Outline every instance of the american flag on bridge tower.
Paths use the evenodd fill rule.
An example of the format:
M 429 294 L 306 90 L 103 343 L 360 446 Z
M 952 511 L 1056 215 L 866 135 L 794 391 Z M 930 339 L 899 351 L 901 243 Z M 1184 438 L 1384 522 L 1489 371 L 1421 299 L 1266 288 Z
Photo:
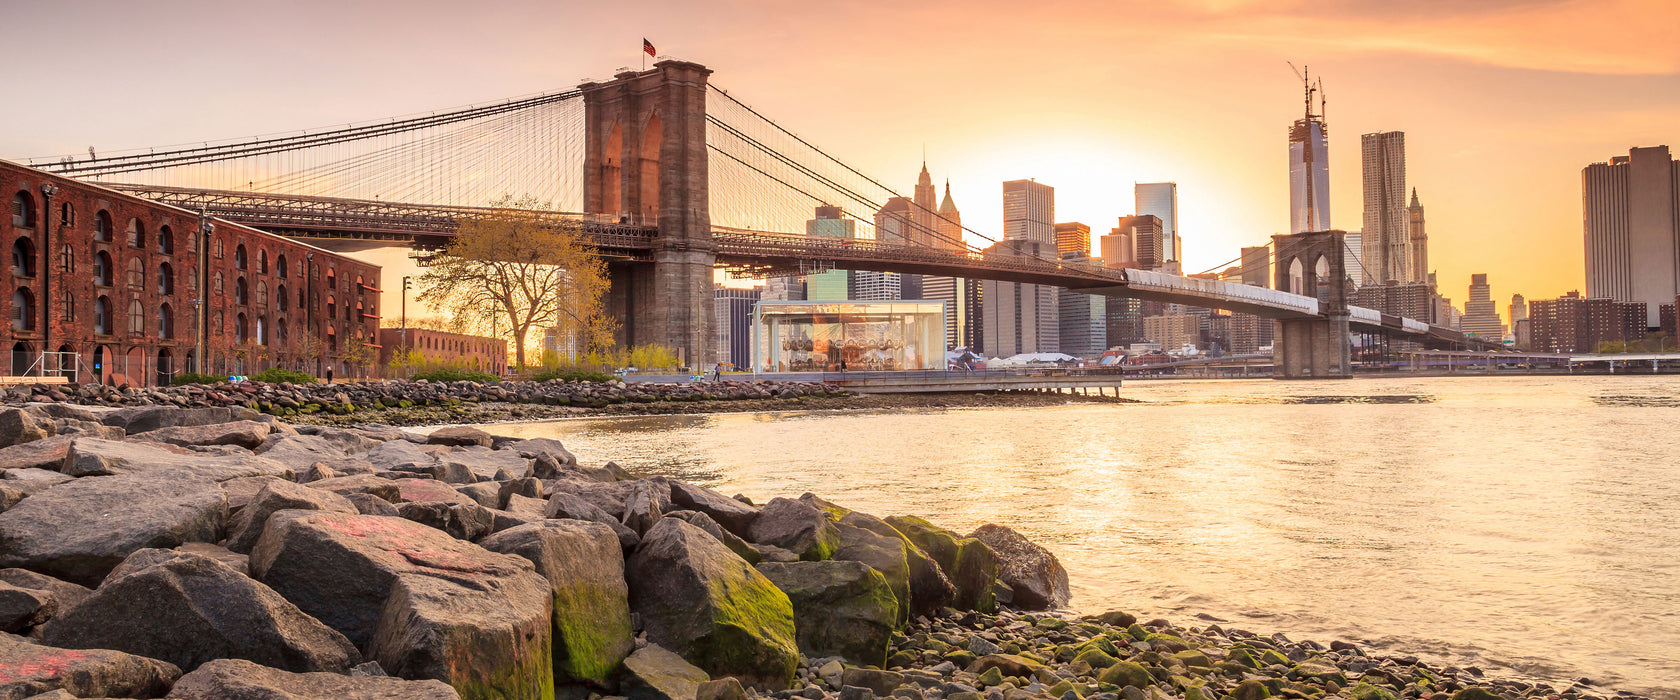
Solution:
M 657 57 L 656 49 L 653 44 L 645 38 L 644 38 L 642 50 L 650 56 Z

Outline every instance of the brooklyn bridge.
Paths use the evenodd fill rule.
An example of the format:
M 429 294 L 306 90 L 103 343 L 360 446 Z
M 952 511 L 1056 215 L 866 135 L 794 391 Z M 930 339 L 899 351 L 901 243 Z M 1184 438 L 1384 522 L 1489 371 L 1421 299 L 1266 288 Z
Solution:
M 572 89 L 421 115 L 228 141 L 29 161 L 27 165 L 264 230 L 341 249 L 386 245 L 437 251 L 454 234 L 458 220 L 485 213 L 485 204 L 507 195 L 531 196 L 550 205 L 554 222 L 580 227 L 608 261 L 612 284 L 606 307 L 620 321 L 622 342 L 667 344 L 696 365 L 711 364 L 714 269 L 757 278 L 836 269 L 923 274 L 1049 285 L 1109 296 L 1146 299 L 1250 313 L 1278 321 L 1274 352 L 1279 377 L 1347 377 L 1351 372 L 1349 330 L 1384 334 L 1440 348 L 1474 343 L 1458 331 L 1350 305 L 1340 231 L 1271 236 L 1271 288 L 1029 255 L 974 243 L 993 239 L 969 228 L 956 237 L 929 231 L 908 240 L 875 234 L 871 215 L 899 193 L 767 117 L 712 82 L 711 70 L 690 61 L 660 60 L 651 70 L 626 72 Z M 805 235 L 805 221 L 816 206 L 834 206 L 856 221 L 858 239 Z

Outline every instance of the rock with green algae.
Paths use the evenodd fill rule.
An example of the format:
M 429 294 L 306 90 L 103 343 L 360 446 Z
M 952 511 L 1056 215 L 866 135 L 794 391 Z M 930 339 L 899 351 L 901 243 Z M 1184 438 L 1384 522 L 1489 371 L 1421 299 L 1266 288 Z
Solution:
M 1265 700 L 1273 695 L 1271 690 L 1265 683 L 1255 679 L 1248 679 L 1240 682 L 1229 694 L 1230 700 Z
M 1089 648 L 1074 657 L 1073 661 L 1083 662 L 1093 669 L 1105 669 L 1119 662 L 1117 658 L 1098 648 Z
M 879 534 L 861 527 L 842 522 L 835 524 L 839 534 L 839 545 L 833 556 L 834 560 L 861 562 L 880 574 L 888 585 L 897 603 L 897 613 L 895 625 L 902 625 L 910 619 L 911 598 L 909 561 L 906 554 L 906 544 L 900 539 Z
M 982 673 L 995 669 L 1005 676 L 1027 678 L 1033 677 L 1041 670 L 1045 668 L 1042 663 L 1019 655 L 1009 654 L 990 654 L 976 660 L 967 670 L 972 673 Z
M 1456 692 L 1451 698 L 1451 700 L 1503 700 L 1500 696 L 1480 686 L 1470 686 L 1462 689 Z
M 610 527 L 597 523 L 574 520 L 547 520 L 504 530 L 483 540 L 480 545 L 491 551 L 519 556 L 531 561 L 550 586 L 553 610 L 553 662 L 556 679 L 568 679 L 601 684 L 607 681 L 634 647 L 634 642 L 623 557 L 618 538 Z
M 1396 700 L 1395 694 L 1390 691 L 1365 682 L 1359 682 L 1345 692 L 1345 696 L 1353 700 Z M 1468 700 L 1494 700 L 1491 698 L 1469 698 Z
M 1208 656 L 1200 651 L 1190 650 L 1175 652 L 1172 656 L 1184 662 L 1185 666 L 1192 667 L 1211 668 L 1212 664 Z
M 343 634 L 393 676 L 409 679 L 438 679 L 452 685 L 465 700 L 551 698 L 554 693 L 550 586 L 526 559 L 492 552 L 438 530 L 401 518 L 315 511 L 282 510 L 272 515 L 250 558 L 250 573 L 303 611 Z
M 1140 664 L 1130 661 L 1121 661 L 1104 670 L 1098 677 L 1101 682 L 1110 683 L 1120 687 L 1130 686 L 1142 689 L 1147 687 L 1154 683 L 1154 678 L 1145 667 Z
M 789 550 L 805 561 L 819 561 L 831 558 L 839 544 L 838 530 L 827 512 L 802 501 L 776 497 L 763 507 L 748 529 L 748 540 L 758 544 L 774 546 Z
M 657 644 L 650 644 L 629 655 L 623 662 L 625 672 L 621 681 L 621 692 L 631 700 L 695 700 L 701 685 L 712 680 L 706 672 L 684 660 L 681 656 Z
M 792 604 L 787 596 L 766 577 L 710 535 L 685 521 L 666 517 L 650 528 L 627 564 L 631 609 L 642 618 L 649 640 L 670 649 L 713 676 L 733 676 L 748 685 L 770 690 L 786 689 L 791 683 L 798 657 Z
M 979 674 L 976 681 L 981 687 L 991 687 L 1003 684 L 1003 675 L 1000 669 L 996 667 L 992 667 L 987 669 Z
M 899 619 L 897 599 L 885 578 L 870 566 L 856 561 L 824 561 L 820 562 L 763 562 L 756 568 L 789 597 L 793 610 L 799 651 L 809 657 L 839 656 L 854 664 L 880 667 L 885 665 L 893 632 Z
M 1333 681 L 1341 685 L 1346 685 L 1347 681 L 1345 675 L 1340 668 L 1332 663 L 1317 659 L 1310 659 L 1300 663 L 1293 668 L 1293 673 L 1300 678 L 1315 680 L 1321 682 Z
M 903 546 L 906 561 L 909 598 L 908 608 L 903 612 L 907 620 L 922 616 L 935 616 L 941 608 L 951 605 L 955 595 L 955 590 L 948 576 L 935 559 L 902 532 L 885 520 L 871 515 L 855 511 L 849 511 L 841 517 L 839 524 L 861 528 L 882 536 L 899 540 Z

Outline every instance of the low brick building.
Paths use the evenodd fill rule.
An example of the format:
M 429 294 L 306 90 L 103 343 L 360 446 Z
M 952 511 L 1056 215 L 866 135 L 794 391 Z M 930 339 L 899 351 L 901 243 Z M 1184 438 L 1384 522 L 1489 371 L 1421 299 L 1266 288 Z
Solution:
M 378 331 L 380 350 L 380 366 L 385 368 L 388 376 L 395 353 L 410 348 L 419 350 L 426 365 L 451 365 L 502 376 L 506 372 L 508 351 L 506 340 L 479 336 L 416 328 L 401 329 L 384 327 Z
M 201 221 L 197 213 L 0 160 L 0 196 L 10 201 L 9 219 L 0 219 L 0 245 L 11 252 L 11 272 L 3 300 L 10 323 L 0 330 L 0 342 L 12 351 L 5 375 L 61 374 L 76 382 L 118 382 L 141 386 L 164 384 L 183 370 L 219 375 L 252 374 L 276 366 L 350 377 L 377 360 L 380 267 L 296 241 L 216 219 Z

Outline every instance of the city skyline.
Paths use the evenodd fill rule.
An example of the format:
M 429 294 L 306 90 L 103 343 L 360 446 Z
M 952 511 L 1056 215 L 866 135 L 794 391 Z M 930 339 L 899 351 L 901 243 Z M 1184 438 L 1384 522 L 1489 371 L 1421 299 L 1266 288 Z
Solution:
M 1360 4 L 1209 2 L 1178 6 L 1068 4 L 1017 20 L 1023 44 L 1003 58 L 978 46 L 997 21 L 933 3 L 910 14 L 950 24 L 947 31 L 906 43 L 891 36 L 917 23 L 879 21 L 888 10 L 862 6 L 832 14 L 833 30 L 870 26 L 871 41 L 842 52 L 810 53 L 804 30 L 819 11 L 744 2 L 714 9 L 654 4 L 630 9 L 554 8 L 514 3 L 472 18 L 426 3 L 393 20 L 377 6 L 334 8 L 335 26 L 316 27 L 307 11 L 269 17 L 272 36 L 250 36 L 246 11 L 216 6 L 112 7 L 92 19 L 57 6 L 16 7 L 10 23 L 23 36 L 74 23 L 88 49 L 53 59 L 51 75 L 84 81 L 121 62 L 148 61 L 150 76 L 73 89 L 50 83 L 57 108 L 13 115 L 0 139 L 0 154 L 17 157 L 178 143 L 413 113 L 571 85 L 640 62 L 636 51 L 644 33 L 667 54 L 703 61 L 718 71 L 721 85 L 751 95 L 801 133 L 897 184 L 927 156 L 935 181 L 948 179 L 976 223 L 1002 220 L 994 189 L 1005 180 L 1034 178 L 1058 188 L 1063 219 L 1103 223 L 1129 213 L 1124 187 L 1137 182 L 1179 182 L 1186 273 L 1212 268 L 1289 226 L 1286 155 L 1278 146 L 1278 131 L 1300 115 L 1300 86 L 1285 63 L 1310 64 L 1327 88 L 1333 211 L 1359 210 L 1359 134 L 1390 130 L 1408 132 L 1408 183 L 1422 185 L 1438 235 L 1430 251 L 1443 280 L 1463 280 L 1480 269 L 1496 273 L 1504 286 L 1541 299 L 1584 287 L 1579 168 L 1630 148 L 1680 142 L 1680 51 L 1661 34 L 1677 10 L 1656 2 L 1498 4 L 1472 8 L 1436 3 L 1399 7 Z M 1122 59 L 1085 60 L 1069 32 L 1098 41 L 1111 32 L 1150 44 Z M 399 36 L 442 22 L 471 37 L 495 32 L 507 40 L 420 48 Z M 190 52 L 122 38 L 186 27 L 202 49 Z M 606 28 L 563 43 L 539 38 L 581 24 Z M 1036 99 L 999 103 L 1001 85 L 1024 85 Z M 403 251 L 382 251 L 367 257 L 395 271 L 403 269 Z M 238 85 L 161 99 L 183 85 Z M 842 94 L 874 94 L 878 98 L 837 105 Z M 1078 86 L 1072 108 L 1057 91 Z M 973 228 L 1001 238 L 988 224 Z

